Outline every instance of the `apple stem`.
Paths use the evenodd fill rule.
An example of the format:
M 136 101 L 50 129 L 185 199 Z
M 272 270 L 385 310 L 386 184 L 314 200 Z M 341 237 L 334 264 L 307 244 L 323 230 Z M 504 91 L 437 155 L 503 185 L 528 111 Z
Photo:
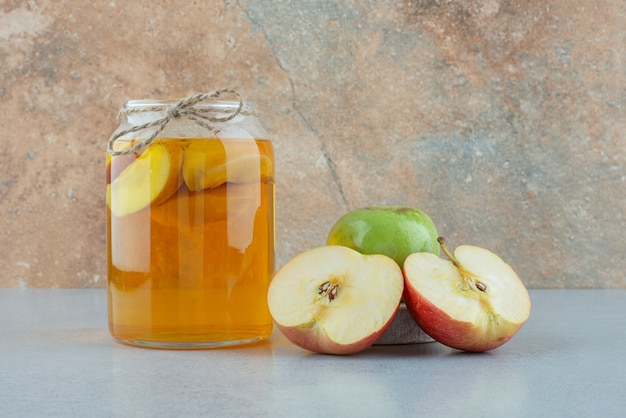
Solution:
M 464 268 L 452 253 L 450 252 L 445 244 L 445 238 L 441 236 L 437 238 L 437 240 L 441 247 L 441 248 L 445 254 L 457 268 L 461 270 L 466 271 Z
M 473 274 L 468 271 L 448 249 L 445 243 L 445 238 L 441 236 L 437 240 L 440 245 L 442 250 L 445 254 L 459 271 L 462 277 L 470 286 L 475 288 L 482 292 L 486 292 L 487 288 L 486 284 L 482 282 L 473 279 Z

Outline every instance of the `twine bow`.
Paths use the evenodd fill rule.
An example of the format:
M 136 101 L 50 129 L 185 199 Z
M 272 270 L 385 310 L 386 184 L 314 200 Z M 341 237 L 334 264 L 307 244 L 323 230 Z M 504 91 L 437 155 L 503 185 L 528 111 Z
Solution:
M 108 142 L 108 151 L 111 156 L 124 155 L 131 154 L 141 150 L 151 144 L 157 136 L 168 124 L 173 119 L 182 118 L 186 118 L 215 133 L 219 132 L 213 125 L 216 123 L 222 123 L 233 119 L 242 112 L 244 103 L 240 94 L 233 90 L 227 89 L 222 89 L 206 93 L 198 93 L 178 101 L 171 106 L 165 109 L 166 115 L 162 118 L 144 124 L 131 127 L 123 130 L 111 136 Z M 152 134 L 144 140 L 127 149 L 121 150 L 114 150 L 114 144 L 116 140 L 127 134 L 142 131 L 153 127 L 156 128 Z M 220 115 L 226 113 L 226 116 L 218 117 L 214 108 L 197 106 L 218 98 L 224 94 L 231 94 L 235 96 L 239 102 L 238 108 L 231 110 L 219 110 Z M 140 109 L 123 109 L 119 115 L 120 117 L 136 113 L 163 111 L 163 107 L 145 107 Z

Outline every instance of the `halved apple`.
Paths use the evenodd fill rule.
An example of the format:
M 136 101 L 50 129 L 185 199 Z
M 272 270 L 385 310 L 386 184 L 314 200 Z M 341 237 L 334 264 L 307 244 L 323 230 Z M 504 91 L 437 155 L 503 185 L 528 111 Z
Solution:
M 182 171 L 184 180 L 190 191 L 197 191 L 217 187 L 227 182 L 234 183 L 253 183 L 272 176 L 273 166 L 271 158 L 267 155 L 260 153 L 256 142 L 252 140 L 234 140 L 227 143 L 220 140 L 193 141 L 186 147 Z
M 330 354 L 349 354 L 358 352 L 370 346 L 387 330 L 398 310 L 403 290 L 403 278 L 401 270 L 395 261 L 384 255 L 363 255 L 351 248 L 340 246 L 322 246 L 304 252 L 290 260 L 277 272 L 270 285 L 268 293 L 268 303 L 271 314 L 277 326 L 286 338 L 300 347 L 314 352 Z
M 526 288 L 513 269 L 498 256 L 490 251 L 476 246 L 466 245 L 459 246 L 452 254 L 447 250 L 443 238 L 439 238 L 441 248 L 451 260 L 446 260 L 430 253 L 415 253 L 408 256 L 404 263 L 405 289 L 404 298 L 407 308 L 420 327 L 430 336 L 441 343 L 460 350 L 479 352 L 495 349 L 510 340 L 518 331 L 529 317 L 531 308 L 530 298 Z
M 146 148 L 136 160 L 126 166 L 107 188 L 107 203 L 111 210 L 112 214 L 119 217 L 134 213 L 147 207 L 151 204 L 156 205 L 163 202 L 176 192 L 182 182 L 180 171 L 182 163 L 182 148 L 175 143 L 166 141 L 155 141 Z

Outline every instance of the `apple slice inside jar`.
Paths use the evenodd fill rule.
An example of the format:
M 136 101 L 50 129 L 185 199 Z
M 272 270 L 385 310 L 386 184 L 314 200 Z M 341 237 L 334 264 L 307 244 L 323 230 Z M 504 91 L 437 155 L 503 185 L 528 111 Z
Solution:
M 120 217 L 137 212 L 151 205 L 158 205 L 172 196 L 178 189 L 182 182 L 180 174 L 183 152 L 179 145 L 165 141 L 161 142 L 155 141 L 147 147 L 138 158 L 126 166 L 107 188 L 107 203 L 113 215 Z
M 111 234 L 111 264 L 117 269 L 121 271 L 132 272 L 141 272 L 146 273 L 150 271 L 150 265 L 151 259 L 150 252 L 151 248 L 150 231 L 150 212 L 147 208 L 133 213 L 127 216 L 117 217 L 111 217 L 109 221 Z M 122 290 L 137 287 L 145 281 L 146 277 L 134 275 L 123 277 L 120 275 L 116 274 L 111 277 L 111 283 Z
M 193 227 L 225 220 L 245 214 L 254 214 L 260 203 L 260 187 L 256 184 L 235 184 L 227 183 L 215 188 L 196 192 L 190 192 L 185 184 L 181 186 L 177 194 L 158 206 L 154 206 L 151 210 L 152 219 L 166 226 L 178 226 Z
M 112 163 L 112 159 L 111 155 L 107 152 L 106 176 L 107 184 L 111 184 L 121 173 L 126 167 L 136 160 L 136 156 L 132 154 L 126 155 L 120 155 L 115 157 L 115 164 Z
M 113 158 L 109 152 L 106 152 L 106 179 L 107 185 L 109 184 L 117 178 L 121 172 L 137 158 L 134 153 L 117 155 L 115 158 L 115 163 L 113 163 Z M 114 145 L 116 151 L 122 151 L 135 145 L 134 140 L 129 142 L 116 142 Z
M 197 191 L 218 187 L 225 183 L 255 183 L 270 177 L 273 170 L 273 165 L 269 156 L 260 153 L 255 141 L 247 140 L 233 140 L 226 144 L 220 140 L 194 141 L 186 147 L 182 170 L 185 183 L 190 191 Z

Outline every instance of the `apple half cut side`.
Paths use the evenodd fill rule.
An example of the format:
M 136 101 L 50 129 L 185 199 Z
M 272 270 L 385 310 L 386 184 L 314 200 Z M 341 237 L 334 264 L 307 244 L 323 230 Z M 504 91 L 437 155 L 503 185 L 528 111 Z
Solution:
M 268 290 L 268 303 L 271 314 L 278 328 L 286 338 L 303 349 L 319 353 L 332 354 L 352 354 L 368 348 L 387 330 L 398 310 L 404 287 L 402 272 L 395 261 L 384 255 L 364 255 L 352 249 L 341 246 L 322 246 L 304 252 L 287 262 L 275 275 Z
M 438 238 L 442 249 L 451 260 L 446 260 L 429 253 L 416 253 L 409 256 L 404 263 L 403 270 L 405 281 L 404 299 L 409 311 L 419 326 L 434 339 L 450 347 L 464 351 L 481 352 L 497 348 L 509 341 L 519 330 L 529 317 L 531 309 L 531 302 L 527 289 L 514 270 L 497 255 L 483 248 L 469 245 L 459 246 L 452 255 L 447 249 L 443 238 Z

